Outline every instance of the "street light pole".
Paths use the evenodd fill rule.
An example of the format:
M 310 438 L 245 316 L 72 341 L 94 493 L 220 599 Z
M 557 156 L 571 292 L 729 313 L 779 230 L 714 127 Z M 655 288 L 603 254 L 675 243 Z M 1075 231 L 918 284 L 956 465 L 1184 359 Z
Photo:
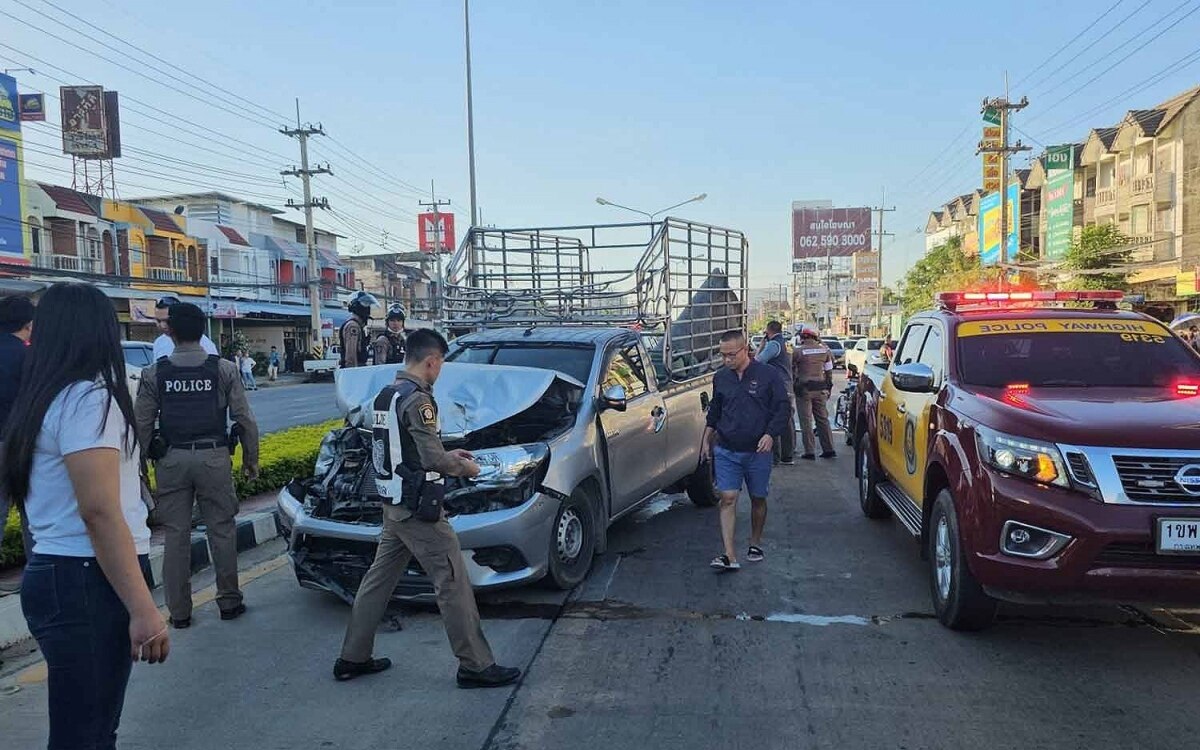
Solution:
M 478 213 L 476 183 L 476 172 L 473 121 L 473 100 L 469 8 L 469 0 L 464 0 L 464 5 L 466 64 L 467 112 L 468 145 L 469 165 L 469 193 L 471 217 L 471 227 L 478 226 Z
M 601 205 L 615 207 L 646 216 L 650 221 L 654 221 L 654 218 L 659 215 L 688 204 L 705 200 L 707 197 L 707 193 L 702 193 L 689 199 L 652 213 L 615 203 L 602 197 L 597 197 L 596 202 Z

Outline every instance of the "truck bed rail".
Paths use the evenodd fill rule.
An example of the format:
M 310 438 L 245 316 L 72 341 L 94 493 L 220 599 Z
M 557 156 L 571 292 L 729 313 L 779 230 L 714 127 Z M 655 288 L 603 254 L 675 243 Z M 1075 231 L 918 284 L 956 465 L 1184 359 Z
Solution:
M 472 228 L 448 263 L 443 296 L 443 323 L 451 330 L 549 325 L 595 325 L 633 327 L 645 331 L 657 363 L 675 379 L 685 379 L 721 365 L 716 350 L 720 334 L 729 329 L 746 329 L 747 242 L 742 232 L 674 218 L 654 222 L 516 229 Z

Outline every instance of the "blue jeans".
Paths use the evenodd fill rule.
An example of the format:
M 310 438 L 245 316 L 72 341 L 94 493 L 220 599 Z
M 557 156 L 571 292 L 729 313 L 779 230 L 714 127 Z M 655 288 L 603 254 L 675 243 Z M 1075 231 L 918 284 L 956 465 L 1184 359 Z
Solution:
M 108 750 L 116 747 L 116 736 L 132 664 L 129 631 L 130 616 L 95 559 L 34 554 L 26 566 L 21 593 L 22 608 L 30 631 L 35 638 L 48 667 L 49 715 L 49 750 Z M 148 567 L 148 556 L 139 556 L 144 573 Z
M 242 376 L 244 387 L 251 390 L 256 389 L 256 382 L 252 372 L 243 371 Z
M 734 452 L 718 445 L 713 447 L 715 488 L 719 492 L 741 492 L 743 483 L 752 498 L 766 498 L 768 493 L 773 460 L 772 453 L 744 452 Z

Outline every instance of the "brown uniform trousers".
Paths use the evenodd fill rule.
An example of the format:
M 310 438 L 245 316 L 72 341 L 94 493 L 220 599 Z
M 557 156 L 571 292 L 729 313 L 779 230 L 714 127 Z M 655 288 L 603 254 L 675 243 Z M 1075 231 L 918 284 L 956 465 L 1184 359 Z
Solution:
M 372 657 L 376 629 L 386 611 L 391 595 L 414 555 L 432 580 L 438 605 L 452 650 L 463 668 L 476 671 L 485 669 L 496 663 L 483 633 L 472 586 L 464 564 L 457 536 L 445 519 L 430 523 L 415 519 L 405 508 L 384 502 L 383 511 L 383 527 L 376 555 L 357 592 L 349 625 L 343 642 L 341 659 L 361 663 Z
M 827 403 L 830 393 L 825 384 L 826 374 L 832 366 L 832 354 L 821 341 L 805 337 L 793 351 L 793 370 L 804 451 L 806 455 L 814 454 L 818 437 L 824 453 L 833 452 L 832 433 L 828 416 Z M 816 429 L 814 434 L 814 419 Z
M 232 610 L 243 601 L 238 582 L 236 516 L 238 502 L 233 482 L 231 457 L 226 447 L 192 449 L 173 448 L 155 464 L 158 487 L 156 516 L 165 528 L 163 567 L 164 594 L 171 618 L 179 620 L 191 617 L 192 608 L 191 585 L 191 526 L 193 499 L 199 508 L 206 530 L 213 567 L 216 574 L 217 604 L 222 611 Z

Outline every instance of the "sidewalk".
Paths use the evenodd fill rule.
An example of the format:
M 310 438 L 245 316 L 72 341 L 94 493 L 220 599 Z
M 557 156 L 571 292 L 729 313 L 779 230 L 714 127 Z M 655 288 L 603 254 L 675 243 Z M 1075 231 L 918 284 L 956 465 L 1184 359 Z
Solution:
M 278 536 L 274 513 L 276 493 L 272 492 L 251 497 L 241 503 L 237 517 L 237 545 L 239 553 L 263 544 Z M 20 605 L 20 595 L 15 594 L 0 597 L 0 651 L 30 637 Z M 191 565 L 193 573 L 209 567 L 211 558 L 206 538 L 202 527 L 192 532 Z M 157 588 L 161 584 L 164 532 L 161 527 L 152 527 L 150 561 L 153 585 Z M 14 568 L 0 573 L 0 582 L 14 583 L 20 578 L 21 568 Z
M 304 373 L 280 373 L 276 381 L 272 382 L 265 376 L 255 376 L 256 384 L 259 389 L 266 389 L 290 386 L 304 384 L 308 382 L 308 375 Z

